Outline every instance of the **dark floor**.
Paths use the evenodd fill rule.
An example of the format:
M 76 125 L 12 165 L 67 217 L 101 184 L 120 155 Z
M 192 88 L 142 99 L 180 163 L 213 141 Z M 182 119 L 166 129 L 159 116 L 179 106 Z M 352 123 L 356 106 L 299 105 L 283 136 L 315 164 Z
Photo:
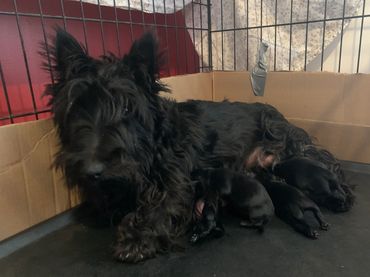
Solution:
M 233 222 L 226 224 L 227 235 L 220 239 L 211 241 L 196 247 L 191 247 L 183 253 L 176 253 L 165 255 L 138 265 L 128 265 L 118 263 L 112 260 L 109 250 L 113 236 L 113 230 L 92 229 L 79 224 L 71 225 L 51 234 L 0 260 L 0 276 L 136 276 L 270 276 L 357 276 L 370 276 L 370 186 L 368 182 L 370 175 L 358 174 L 348 174 L 354 183 L 359 184 L 356 190 L 357 203 L 351 212 L 343 214 L 333 214 L 323 211 L 332 228 L 327 232 L 321 232 L 321 238 L 315 241 L 308 239 L 294 232 L 291 228 L 275 218 L 266 228 L 265 233 L 261 235 L 254 231 L 240 228 Z

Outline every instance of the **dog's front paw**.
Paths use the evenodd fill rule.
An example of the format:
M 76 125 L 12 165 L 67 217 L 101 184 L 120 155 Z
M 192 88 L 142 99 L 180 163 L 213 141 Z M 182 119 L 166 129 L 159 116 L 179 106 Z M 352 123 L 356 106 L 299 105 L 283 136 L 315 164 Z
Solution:
M 113 254 L 114 258 L 121 262 L 134 263 L 140 262 L 150 258 L 152 258 L 156 255 L 158 247 L 156 237 L 147 232 L 144 235 L 143 228 L 138 228 L 135 224 L 135 214 L 128 214 L 122 221 L 118 227 L 117 238 L 117 242 L 113 249 Z
M 114 248 L 114 258 L 121 262 L 130 263 L 137 263 L 145 260 L 154 257 L 156 253 L 155 249 L 151 243 L 144 239 L 139 241 L 138 240 L 132 241 L 122 241 L 117 243 Z

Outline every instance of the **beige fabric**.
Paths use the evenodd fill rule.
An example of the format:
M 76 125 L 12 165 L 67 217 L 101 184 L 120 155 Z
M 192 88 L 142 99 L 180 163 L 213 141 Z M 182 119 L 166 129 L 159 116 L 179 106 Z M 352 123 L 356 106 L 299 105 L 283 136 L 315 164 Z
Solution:
M 278 24 L 302 22 L 307 20 L 307 5 L 309 1 L 309 20 L 324 20 L 325 0 L 307 0 L 303 1 L 293 0 L 292 19 L 290 14 L 291 8 L 291 0 L 235 0 L 235 28 L 257 27 L 263 25 L 273 25 Z M 212 33 L 213 69 L 218 70 L 251 70 L 255 64 L 261 39 L 261 29 L 257 28 L 249 31 L 244 30 L 236 31 L 231 31 L 220 33 Z M 292 26 L 291 31 L 289 25 L 276 28 L 276 70 L 289 70 L 289 53 L 291 40 L 291 65 L 290 70 L 303 70 L 305 61 L 306 24 L 297 24 Z M 212 30 L 234 29 L 234 0 L 212 0 Z M 316 57 L 321 55 L 323 38 L 323 22 L 309 24 L 306 63 L 308 64 Z M 268 70 L 274 70 L 275 40 L 275 26 L 262 29 L 262 40 L 269 45 L 267 57 L 268 65 Z M 188 5 L 185 12 L 188 26 L 192 26 L 192 9 L 194 9 L 194 20 L 196 28 L 200 26 L 200 13 L 202 17 L 203 27 L 207 27 L 203 22 L 207 22 L 206 7 L 202 6 L 202 14 L 198 5 Z M 325 49 L 341 32 L 342 20 L 327 22 L 325 28 Z M 327 19 L 343 17 L 343 0 L 327 0 L 327 10 L 326 15 Z M 196 31 L 195 38 L 196 51 L 204 53 L 204 63 L 208 62 L 207 33 L 200 34 L 200 31 Z M 345 16 L 362 15 L 363 0 L 346 0 Z M 277 2 L 277 16 L 275 19 L 275 2 Z M 344 29 L 349 24 L 350 20 L 345 20 Z M 235 69 L 234 66 L 234 38 L 235 42 Z M 223 21 L 221 26 L 221 7 L 222 9 Z M 262 20 L 261 17 L 261 1 L 262 3 Z M 201 41 L 204 45 L 201 51 Z M 223 40 L 223 52 L 222 49 L 222 38 Z M 247 34 L 249 38 L 247 43 Z
M 84 2 L 104 6 L 108 6 L 112 7 L 115 6 L 118 8 L 128 9 L 129 8 L 135 10 L 141 10 L 148 13 L 154 13 L 152 12 L 163 13 L 172 13 L 179 10 L 183 9 L 183 7 L 191 2 L 191 0 L 98 0 L 81 0 Z M 81 1 L 79 0 L 71 0 L 74 1 Z
M 323 22 L 295 24 L 309 20 L 324 20 L 325 3 L 327 2 L 326 19 L 343 18 L 343 10 L 345 1 L 345 16 L 362 15 L 363 0 L 274 0 L 211 0 L 211 30 L 218 30 L 225 29 L 230 31 L 212 33 L 212 61 L 214 70 L 251 70 L 256 63 L 261 40 L 269 46 L 267 52 L 268 71 L 277 70 L 293 70 L 297 71 L 305 69 L 305 62 L 309 69 L 310 64 L 315 58 L 320 57 L 323 49 L 323 40 L 324 26 Z M 187 27 L 208 29 L 208 23 L 207 6 L 196 3 L 206 4 L 207 0 L 194 0 L 192 5 L 191 0 L 99 0 L 100 5 L 111 6 L 115 4 L 117 8 L 142 10 L 149 13 L 155 12 L 162 13 L 172 13 L 183 9 Z M 207 66 L 209 61 L 208 50 L 208 31 L 194 30 L 189 29 L 189 33 L 199 54 L 203 58 L 200 62 L 202 66 Z M 325 34 L 324 49 L 330 46 L 341 33 L 342 27 L 342 20 L 333 20 L 325 23 Z M 83 0 L 83 2 L 98 4 L 98 0 Z M 348 26 L 351 20 L 344 20 L 343 29 Z M 277 24 L 288 24 L 284 26 L 272 27 Z M 309 2 L 309 13 L 307 19 L 307 6 Z M 261 33 L 261 26 L 272 26 L 263 29 Z M 257 27 L 247 31 L 247 27 Z M 242 28 L 234 32 L 235 28 Z M 289 26 L 291 21 L 293 23 L 292 27 Z M 261 2 L 262 4 L 262 17 L 261 14 Z M 276 2 L 278 7 L 275 12 Z

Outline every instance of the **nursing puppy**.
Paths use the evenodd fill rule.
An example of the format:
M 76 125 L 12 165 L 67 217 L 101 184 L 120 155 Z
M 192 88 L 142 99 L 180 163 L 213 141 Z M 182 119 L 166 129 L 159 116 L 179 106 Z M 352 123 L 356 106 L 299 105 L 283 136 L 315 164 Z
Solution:
M 297 231 L 310 238 L 317 239 L 319 235 L 318 231 L 315 228 L 305 217 L 305 212 L 312 212 L 317 223 L 322 230 L 328 230 L 329 224 L 324 219 L 318 206 L 310 199 L 298 189 L 289 185 L 284 181 L 266 173 L 267 174 L 260 175 L 259 177 L 269 194 L 275 207 L 275 214 L 281 219 L 293 227 Z
M 330 171 L 327 168 L 323 163 L 304 157 L 295 157 L 277 164 L 273 170 L 274 174 L 286 180 L 287 183 L 299 189 L 307 196 L 319 205 L 324 206 L 332 210 L 339 212 L 349 210 L 346 199 L 345 200 L 346 195 L 337 177 Z
M 195 214 L 200 217 L 193 230 L 190 242 L 194 243 L 199 241 L 206 237 L 212 233 L 216 236 L 221 236 L 223 233 L 223 228 L 218 219 L 218 211 L 219 201 L 222 199 L 231 206 L 232 210 L 241 218 L 240 225 L 244 227 L 255 228 L 262 232 L 265 226 L 274 214 L 274 207 L 268 193 L 260 182 L 251 176 L 240 173 L 237 173 L 227 169 L 212 169 L 199 172 L 198 177 L 200 189 L 198 189 L 199 194 L 204 197 L 196 202 L 195 207 Z

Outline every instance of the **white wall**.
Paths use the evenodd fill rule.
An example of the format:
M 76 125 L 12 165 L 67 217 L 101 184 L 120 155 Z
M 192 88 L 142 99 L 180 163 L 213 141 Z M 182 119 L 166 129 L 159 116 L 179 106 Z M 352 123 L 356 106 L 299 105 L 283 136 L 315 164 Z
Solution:
M 361 19 L 353 19 L 345 30 L 343 35 L 342 54 L 340 71 L 343 73 L 356 73 L 357 71 L 359 44 L 361 25 Z M 370 17 L 364 17 L 361 51 L 359 69 L 359 73 L 370 73 Z M 323 71 L 338 72 L 339 57 L 340 49 L 340 33 L 337 38 L 333 40 L 333 42 L 324 49 L 324 58 Z M 321 67 L 321 55 L 320 55 L 307 65 L 307 71 L 320 71 Z M 365 14 L 370 14 L 370 3 L 366 3 Z

